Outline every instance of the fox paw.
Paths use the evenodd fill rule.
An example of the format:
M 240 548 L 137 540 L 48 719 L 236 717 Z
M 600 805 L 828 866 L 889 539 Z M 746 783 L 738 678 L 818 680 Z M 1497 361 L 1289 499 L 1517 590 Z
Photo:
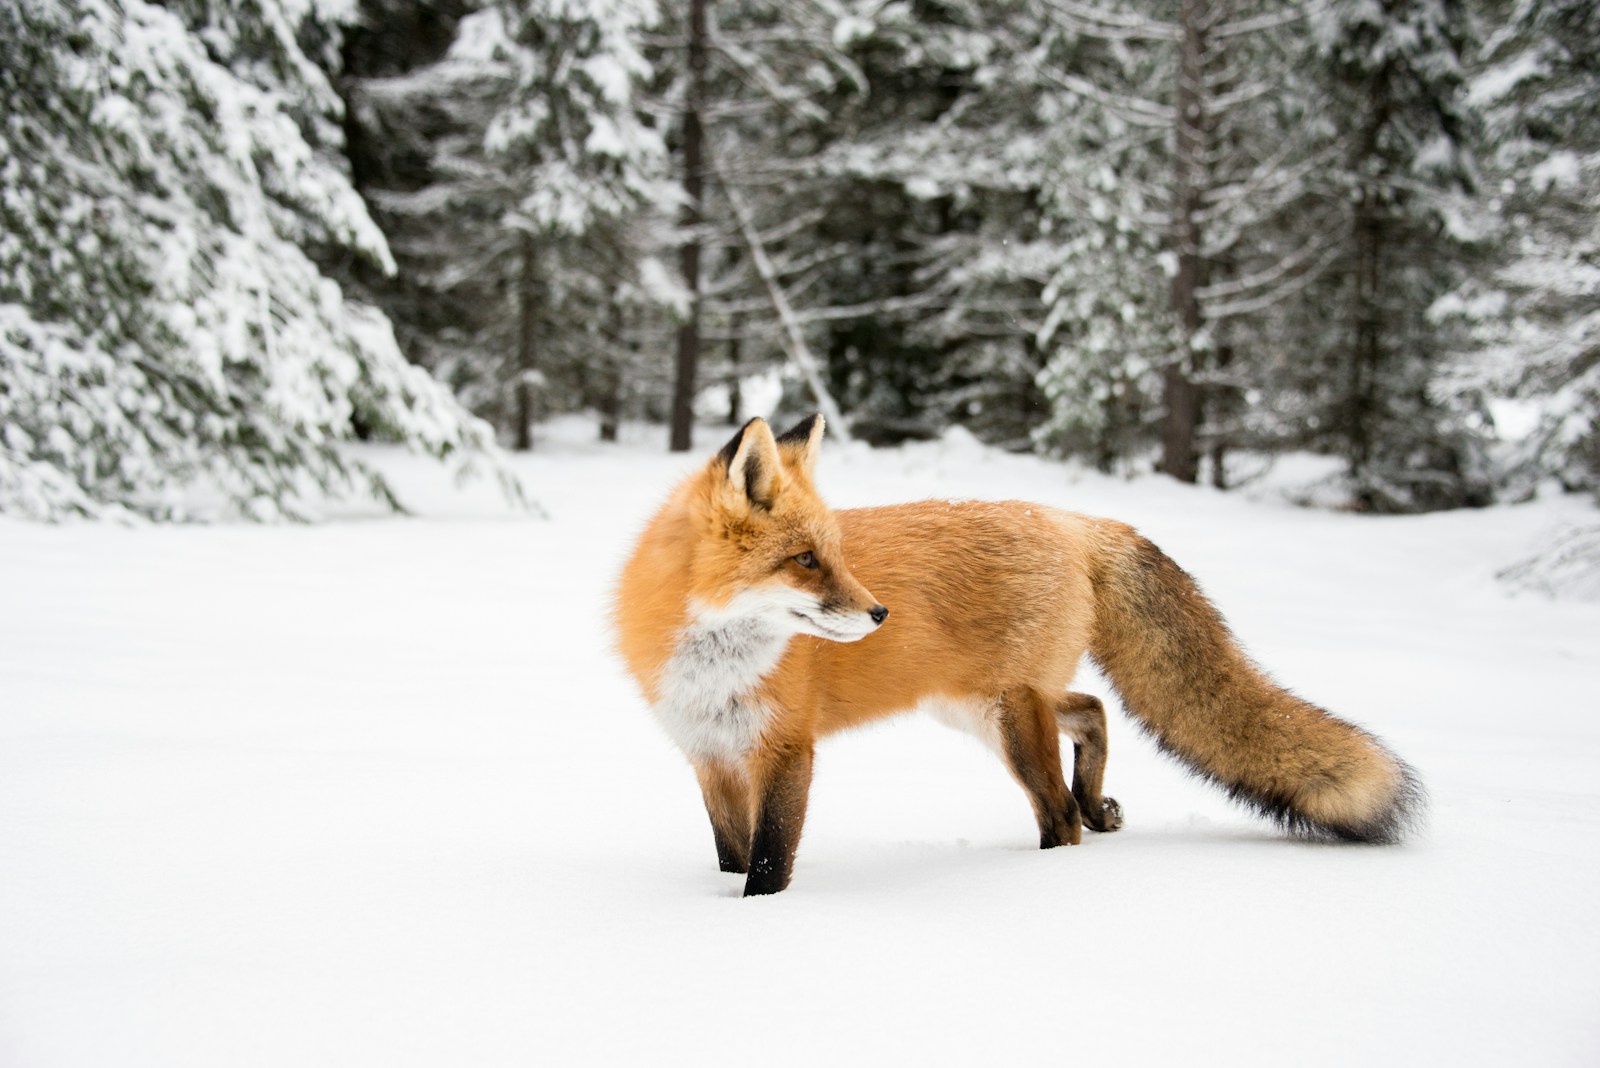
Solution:
M 1120 804 L 1113 798 L 1104 796 L 1101 811 L 1098 819 L 1085 818 L 1086 825 L 1097 831 L 1104 832 L 1110 832 L 1118 830 L 1123 825 L 1123 814 Z

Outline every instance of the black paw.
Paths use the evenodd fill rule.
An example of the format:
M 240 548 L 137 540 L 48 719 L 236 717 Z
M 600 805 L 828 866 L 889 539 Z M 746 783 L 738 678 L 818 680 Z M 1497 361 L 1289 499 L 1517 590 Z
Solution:
M 779 869 L 769 861 L 758 860 L 752 863 L 747 878 L 744 891 L 744 897 L 774 894 L 783 891 L 789 884 L 789 873 Z
M 1123 825 L 1123 814 L 1120 804 L 1113 798 L 1106 796 L 1103 800 L 1102 809 L 1098 819 L 1090 819 L 1086 813 L 1085 823 L 1094 830 L 1102 832 L 1110 832 L 1118 830 Z

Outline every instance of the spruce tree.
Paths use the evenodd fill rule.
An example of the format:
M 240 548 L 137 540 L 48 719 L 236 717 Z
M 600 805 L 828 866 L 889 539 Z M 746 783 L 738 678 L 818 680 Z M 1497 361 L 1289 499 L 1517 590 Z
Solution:
M 1506 446 L 1498 476 L 1512 497 L 1526 496 L 1540 480 L 1554 478 L 1567 488 L 1600 493 L 1600 65 L 1600 15 L 1593 5 L 1572 0 L 1486 4 L 1485 17 L 1493 28 L 1473 77 L 1470 97 L 1486 118 L 1483 184 L 1493 197 L 1491 244 L 1500 254 L 1434 307 L 1435 317 L 1470 329 L 1468 350 L 1448 384 L 1455 395 L 1483 393 L 1499 400 Z
M 1041 75 L 1063 93 L 1051 147 L 1050 220 L 1061 255 L 1046 295 L 1051 306 L 1044 333 L 1053 354 L 1041 380 L 1055 403 L 1043 437 L 1057 448 L 1089 454 L 1103 468 L 1147 443 L 1159 445 L 1161 469 L 1183 481 L 1196 481 L 1207 457 L 1215 484 L 1225 485 L 1227 447 L 1260 442 L 1264 428 L 1251 420 L 1250 391 L 1270 372 L 1273 328 L 1333 257 L 1323 229 L 1329 211 L 1319 206 L 1311 178 L 1329 157 L 1316 112 L 1316 88 L 1301 70 L 1307 6 L 1236 0 L 1186 0 L 1149 9 L 1107 3 L 1064 7 L 1056 43 L 1041 59 Z
M 1466 13 L 1455 0 L 1334 0 L 1320 11 L 1314 24 L 1318 53 L 1332 89 L 1332 115 L 1345 148 L 1344 159 L 1328 173 L 1339 203 L 1347 206 L 1338 261 L 1316 288 L 1314 309 L 1333 325 L 1324 344 L 1305 353 L 1306 386 L 1324 397 L 1326 440 L 1345 460 L 1353 506 L 1368 510 L 1405 511 L 1484 503 L 1490 495 L 1481 413 L 1475 396 L 1460 394 L 1448 401 L 1441 390 L 1442 374 L 1459 341 L 1429 309 L 1470 271 L 1479 231 L 1473 208 L 1475 116 L 1467 99 L 1463 55 L 1469 47 Z
M 340 448 L 358 434 L 396 439 L 439 456 L 478 453 L 492 446 L 486 427 L 469 417 L 426 373 L 404 362 L 384 316 L 350 300 L 307 253 L 335 250 L 391 269 L 390 252 L 342 170 L 339 101 L 329 81 L 341 30 L 316 8 L 265 0 L 229 5 L 63 0 L 0 6 L 0 424 L 0 509 L 41 518 L 81 515 L 185 516 L 197 483 L 255 518 L 303 514 L 315 496 L 358 489 L 395 503 L 380 477 Z
M 1034 337 L 1041 318 L 1039 297 L 1052 263 L 1037 238 L 1042 161 L 1036 149 L 1040 128 L 1029 66 L 1016 45 L 1028 36 L 1026 5 L 960 2 L 915 10 L 891 5 L 840 20 L 834 36 L 852 75 L 819 101 L 829 119 L 811 138 L 817 149 L 790 201 L 816 217 L 797 237 L 796 261 L 810 263 L 806 296 L 818 349 L 824 354 L 832 391 L 856 414 L 860 434 L 881 442 L 934 435 L 951 422 L 963 423 L 990 441 L 1025 449 L 1045 404 L 1034 381 L 1041 359 Z
M 678 297 L 657 260 L 652 221 L 670 198 L 664 188 L 664 144 L 641 108 L 641 91 L 653 72 L 640 43 L 654 16 L 651 5 L 623 2 L 576 7 L 537 0 L 498 0 L 462 18 L 445 53 L 421 65 L 360 78 L 350 88 L 365 144 L 377 158 L 362 189 L 389 230 L 407 282 L 392 297 L 411 355 L 441 376 L 518 449 L 531 448 L 535 421 L 552 412 L 605 405 L 618 398 L 629 349 L 619 331 L 646 308 L 660 312 Z

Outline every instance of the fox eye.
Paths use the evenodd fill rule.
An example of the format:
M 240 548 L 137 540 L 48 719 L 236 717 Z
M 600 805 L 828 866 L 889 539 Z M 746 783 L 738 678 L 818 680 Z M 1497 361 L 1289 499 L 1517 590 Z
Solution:
M 808 550 L 793 557 L 794 562 L 807 569 L 817 569 L 819 564 L 813 552 Z

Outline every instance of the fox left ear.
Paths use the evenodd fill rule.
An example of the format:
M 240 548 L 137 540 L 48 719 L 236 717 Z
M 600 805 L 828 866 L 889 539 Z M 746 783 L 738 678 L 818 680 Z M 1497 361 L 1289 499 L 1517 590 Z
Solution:
M 791 460 L 796 463 L 809 475 L 814 468 L 825 429 L 825 422 L 821 413 L 814 413 L 776 438 L 776 443 Z
M 759 417 L 746 423 L 737 436 L 729 442 L 720 455 L 727 463 L 727 477 L 730 488 L 737 494 L 762 507 L 770 507 L 774 498 L 780 471 L 778 447 L 768 424 Z

